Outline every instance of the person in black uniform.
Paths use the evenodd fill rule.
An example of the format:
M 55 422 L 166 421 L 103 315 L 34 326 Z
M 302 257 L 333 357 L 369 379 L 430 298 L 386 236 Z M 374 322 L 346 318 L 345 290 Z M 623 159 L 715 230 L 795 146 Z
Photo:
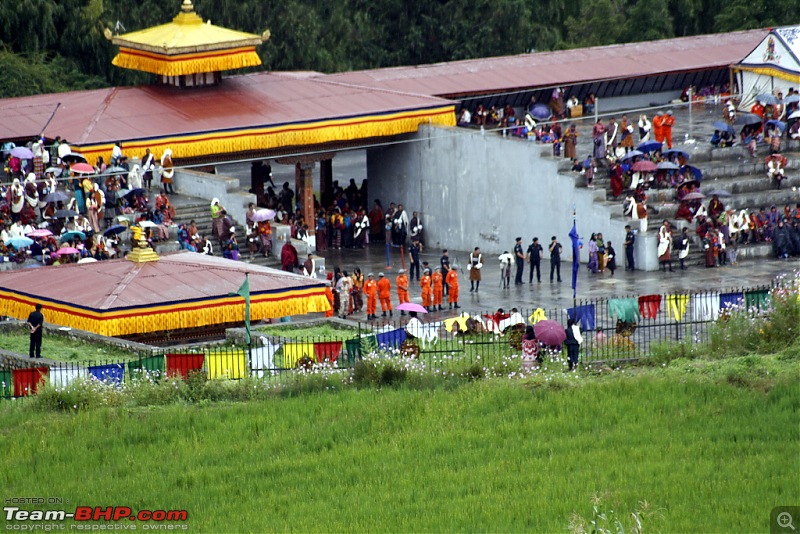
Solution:
M 522 243 L 522 238 L 518 236 L 515 240 L 514 252 L 514 256 L 516 264 L 515 285 L 523 285 L 522 275 L 523 276 L 525 256 L 523 252 Z
M 419 281 L 420 279 L 420 261 L 419 257 L 422 247 L 418 239 L 415 239 L 409 247 L 410 258 L 409 281 L 415 280 L 415 273 L 416 275 L 416 280 Z
M 451 268 L 449 254 L 447 249 L 443 249 L 443 254 L 440 259 L 441 270 L 441 274 L 444 280 Z M 444 295 L 449 295 L 449 289 L 447 284 L 444 284 Z
M 556 236 L 552 236 L 551 243 L 548 248 L 550 255 L 551 266 L 550 273 L 550 282 L 553 283 L 554 272 L 557 276 L 557 281 L 562 282 L 560 274 L 561 252 L 563 247 L 557 240 Z
M 31 312 L 27 320 L 27 323 L 30 328 L 29 358 L 41 358 L 41 351 L 44 317 L 41 312 L 42 306 L 41 304 L 36 304 L 34 312 Z
M 529 284 L 532 283 L 534 276 L 534 269 L 536 272 L 537 283 L 541 283 L 540 263 L 543 247 L 539 244 L 538 237 L 534 237 L 532 243 L 527 250 L 527 254 L 530 264 Z
M 624 244 L 625 251 L 626 255 L 626 270 L 635 270 L 634 249 L 635 235 L 632 230 L 630 225 L 625 225 L 626 234 Z

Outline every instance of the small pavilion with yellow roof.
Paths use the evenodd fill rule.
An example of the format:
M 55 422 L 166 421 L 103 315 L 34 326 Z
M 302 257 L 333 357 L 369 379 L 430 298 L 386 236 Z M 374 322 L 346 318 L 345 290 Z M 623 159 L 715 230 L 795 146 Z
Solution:
M 221 82 L 221 71 L 258 66 L 262 63 L 254 48 L 270 38 L 268 29 L 260 36 L 228 29 L 206 22 L 196 13 L 191 0 L 183 0 L 180 13 L 169 23 L 118 36 L 111 36 L 108 29 L 105 36 L 121 49 L 112 62 L 114 66 L 157 74 L 161 83 L 184 87 L 211 85 Z

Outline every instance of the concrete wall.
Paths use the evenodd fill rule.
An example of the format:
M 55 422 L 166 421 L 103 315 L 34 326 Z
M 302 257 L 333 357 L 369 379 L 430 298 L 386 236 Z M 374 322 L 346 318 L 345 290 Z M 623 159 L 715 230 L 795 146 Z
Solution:
M 545 249 L 555 234 L 564 247 L 562 258 L 571 261 L 571 248 L 568 234 L 572 225 L 574 204 L 577 214 L 577 228 L 582 238 L 588 239 L 592 232 L 601 232 L 614 243 L 620 268 L 624 268 L 624 219 L 611 216 L 611 209 L 593 202 L 594 197 L 605 198 L 604 190 L 576 189 L 574 175 L 558 174 L 558 160 L 551 156 L 551 147 L 470 130 L 422 126 L 412 138 L 419 141 L 368 150 L 367 163 L 371 198 L 380 198 L 386 206 L 390 202 L 403 203 L 409 213 L 419 211 L 422 215 L 428 249 L 447 248 L 469 251 L 478 245 L 488 257 L 513 249 L 515 236 L 522 236 L 525 249 L 535 235 Z M 657 269 L 654 245 L 645 243 L 651 237 L 642 235 L 637 241 L 637 268 Z M 584 263 L 589 257 L 585 246 L 580 255 Z
M 225 176 L 183 169 L 176 169 L 173 184 L 176 193 L 206 199 L 210 202 L 212 198 L 218 198 L 234 220 L 241 224 L 245 222 L 247 209 L 249 202 L 256 202 L 256 196 L 240 190 L 239 179 Z

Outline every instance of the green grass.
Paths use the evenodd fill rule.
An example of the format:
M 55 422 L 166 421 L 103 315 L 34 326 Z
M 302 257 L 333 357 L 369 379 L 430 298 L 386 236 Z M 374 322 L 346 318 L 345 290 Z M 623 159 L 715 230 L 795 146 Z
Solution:
M 303 326 L 292 326 L 291 323 L 279 323 L 275 325 L 257 328 L 259 333 L 266 335 L 296 339 L 319 338 L 323 338 L 326 340 L 348 340 L 358 335 L 358 329 L 354 328 L 350 328 L 332 323 L 325 323 Z M 368 333 L 365 329 L 362 333 Z
M 139 357 L 134 353 L 111 345 L 90 343 L 84 340 L 73 339 L 57 335 L 50 335 L 45 331 L 42 347 L 42 357 L 52 360 L 70 362 L 103 362 L 109 360 L 118 361 L 122 360 L 126 361 Z M 30 336 L 21 329 L 17 331 L 0 332 L 0 348 L 23 355 L 28 355 Z
M 27 400 L 0 404 L 0 435 L 5 444 L 0 466 L 0 483 L 7 496 L 56 495 L 76 504 L 189 510 L 189 528 L 196 532 L 274 531 L 324 532 L 359 531 L 421 531 L 564 532 L 575 513 L 589 518 L 595 494 L 608 495 L 609 507 L 622 514 L 638 509 L 640 500 L 649 502 L 658 513 L 645 519 L 645 531 L 765 532 L 773 506 L 796 503 L 799 494 L 800 446 L 798 427 L 800 392 L 795 356 L 785 354 L 760 361 L 747 357 L 729 361 L 673 360 L 665 368 L 543 376 L 517 381 L 498 379 L 465 383 L 450 389 L 351 389 L 241 403 L 174 405 L 155 408 L 105 408 L 67 413 L 37 412 Z

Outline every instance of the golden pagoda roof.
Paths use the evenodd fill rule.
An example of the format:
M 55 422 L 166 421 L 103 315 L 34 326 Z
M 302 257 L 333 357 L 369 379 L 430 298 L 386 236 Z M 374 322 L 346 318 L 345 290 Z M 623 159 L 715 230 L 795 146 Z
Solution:
M 170 23 L 111 37 L 112 43 L 120 47 L 120 52 L 112 62 L 115 66 L 170 76 L 219 71 L 260 65 L 261 61 L 254 48 L 269 38 L 267 31 L 263 36 L 228 29 L 205 22 L 195 11 L 191 0 L 183 0 L 181 11 Z

